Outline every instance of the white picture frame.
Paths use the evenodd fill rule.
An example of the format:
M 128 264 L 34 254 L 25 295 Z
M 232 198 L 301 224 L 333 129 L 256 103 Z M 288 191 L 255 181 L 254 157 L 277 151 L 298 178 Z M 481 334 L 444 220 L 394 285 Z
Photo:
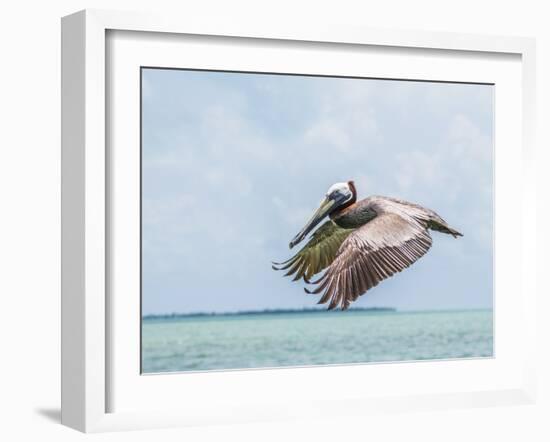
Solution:
M 87 10 L 63 18 L 62 27 L 62 424 L 87 432 L 300 418 L 427 409 L 531 403 L 535 396 L 534 341 L 536 308 L 535 257 L 535 184 L 534 167 L 535 45 L 532 39 L 523 38 L 349 28 L 340 26 L 326 27 L 310 25 L 298 28 L 280 24 L 268 26 L 264 23 L 221 23 L 111 11 Z M 106 130 L 106 120 L 110 118 L 108 60 L 107 34 L 113 32 L 154 32 L 161 35 L 186 35 L 268 40 L 292 46 L 305 42 L 312 45 L 332 44 L 389 48 L 437 50 L 441 53 L 472 54 L 481 60 L 493 53 L 516 57 L 520 64 L 520 79 L 512 93 L 519 97 L 518 108 L 509 117 L 518 137 L 517 157 L 512 156 L 509 163 L 520 159 L 522 167 L 513 178 L 522 184 L 515 189 L 502 187 L 503 191 L 517 192 L 521 207 L 516 227 L 521 231 L 515 244 L 521 264 L 519 274 L 512 276 L 511 286 L 519 290 L 517 327 L 521 328 L 522 350 L 510 371 L 493 363 L 485 375 L 490 377 L 497 369 L 503 376 L 499 383 L 486 388 L 480 383 L 464 384 L 461 391 L 445 390 L 446 380 L 434 391 L 379 391 L 374 395 L 359 393 L 352 395 L 334 390 L 310 399 L 305 407 L 297 395 L 268 403 L 255 403 L 253 393 L 245 398 L 224 396 L 218 387 L 229 381 L 243 390 L 251 390 L 273 378 L 273 385 L 307 385 L 312 374 L 301 369 L 244 371 L 210 374 L 192 374 L 204 392 L 213 381 L 217 387 L 213 393 L 220 404 L 220 412 L 209 399 L 203 407 L 164 407 L 159 403 L 147 408 L 113 410 L 108 397 L 114 388 L 111 374 L 115 358 L 109 337 L 109 327 L 121 318 L 113 314 L 109 300 L 112 279 L 109 250 L 114 230 L 108 229 L 113 200 L 109 183 L 109 134 Z M 177 382 L 177 376 L 165 375 L 160 383 L 145 386 L 146 400 L 152 401 L 155 391 L 170 388 Z M 370 365 L 371 372 L 395 371 L 400 376 L 407 370 L 412 373 L 416 364 Z M 452 369 L 473 377 L 480 368 L 462 361 Z M 338 375 L 336 370 L 316 371 L 317 382 L 330 383 L 330 377 Z M 360 376 L 363 366 L 354 366 L 345 376 Z M 506 263 L 507 251 L 497 248 L 496 259 Z M 315 387 L 311 382 L 304 391 L 311 393 Z M 199 392 L 189 389 L 191 396 L 198 398 Z M 421 377 L 429 373 L 422 368 Z M 499 225 L 498 209 L 495 221 Z

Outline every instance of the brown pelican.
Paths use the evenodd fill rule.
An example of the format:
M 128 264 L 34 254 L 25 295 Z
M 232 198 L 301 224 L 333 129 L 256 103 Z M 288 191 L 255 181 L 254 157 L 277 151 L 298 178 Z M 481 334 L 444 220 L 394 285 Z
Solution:
M 302 249 L 287 261 L 273 264 L 275 270 L 288 270 L 285 276 L 294 275 L 294 281 L 303 278 L 306 283 L 318 285 L 314 290 L 303 289 L 308 293 L 322 294 L 318 304 L 329 302 L 328 310 L 340 306 L 343 311 L 360 296 L 383 280 L 410 266 L 429 250 L 432 240 L 428 230 L 434 230 L 458 237 L 463 235 L 451 227 L 436 213 L 419 205 L 393 198 L 378 196 L 371 196 L 357 202 L 357 192 L 353 181 L 331 185 L 319 207 L 305 226 L 292 240 L 289 245 L 291 249 L 300 242 L 328 215 L 330 219 L 315 231 Z M 326 269 L 325 273 L 315 281 L 311 281 L 312 276 Z

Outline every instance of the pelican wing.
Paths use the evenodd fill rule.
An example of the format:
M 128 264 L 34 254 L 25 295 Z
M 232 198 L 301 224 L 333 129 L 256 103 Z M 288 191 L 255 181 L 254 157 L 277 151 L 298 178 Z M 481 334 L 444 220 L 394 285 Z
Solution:
M 324 269 L 332 263 L 338 250 L 343 242 L 354 229 L 345 229 L 338 226 L 330 219 L 314 232 L 309 240 L 302 249 L 287 261 L 280 263 L 274 263 L 273 269 L 278 270 L 288 270 L 285 276 L 295 275 L 293 279 L 295 281 L 303 277 L 306 281 L 316 274 Z
M 371 221 L 352 232 L 342 244 L 334 260 L 321 278 L 314 282 L 319 287 L 307 293 L 323 293 L 319 302 L 321 304 L 330 301 L 329 310 L 339 306 L 343 309 L 347 309 L 352 301 L 383 280 L 408 267 L 426 253 L 431 246 L 432 241 L 426 227 L 412 219 L 408 219 L 393 213 L 385 213 L 379 215 Z

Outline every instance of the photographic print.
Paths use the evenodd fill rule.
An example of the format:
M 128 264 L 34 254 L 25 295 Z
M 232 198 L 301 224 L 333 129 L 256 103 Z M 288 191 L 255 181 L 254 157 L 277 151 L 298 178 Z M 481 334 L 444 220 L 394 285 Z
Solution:
M 141 373 L 288 367 L 492 357 L 494 349 L 493 322 L 493 84 L 481 84 L 283 74 L 212 71 L 147 67 L 141 69 Z

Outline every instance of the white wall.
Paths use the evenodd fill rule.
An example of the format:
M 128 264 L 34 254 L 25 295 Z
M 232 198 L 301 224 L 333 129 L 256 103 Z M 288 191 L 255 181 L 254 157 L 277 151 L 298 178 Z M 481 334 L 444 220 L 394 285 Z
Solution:
M 274 21 L 293 20 L 360 24 L 367 26 L 533 36 L 538 38 L 539 132 L 539 174 L 541 193 L 540 220 L 548 220 L 548 162 L 550 107 L 550 38 L 549 13 L 544 10 L 544 2 L 525 0 L 518 2 L 467 0 L 449 2 L 430 0 L 371 2 L 362 1 L 302 2 L 295 4 L 291 0 L 233 1 L 196 0 L 173 2 L 162 0 L 135 0 L 41 1 L 21 0 L 0 6 L 0 39 L 2 63 L 0 74 L 0 199 L 2 206 L 0 221 L 0 344 L 0 437 L 4 440 L 40 439 L 77 440 L 86 437 L 59 425 L 60 289 L 59 277 L 60 199 L 60 17 L 85 7 L 142 10 L 160 10 L 165 7 L 180 14 L 248 15 L 251 19 L 267 17 Z M 159 437 L 168 440 L 292 440 L 360 438 L 366 440 L 484 440 L 550 440 L 548 420 L 550 413 L 549 303 L 546 297 L 540 299 L 540 400 L 539 405 L 464 411 L 445 411 L 401 415 L 396 426 L 396 417 L 382 415 L 360 421 L 354 420 L 237 426 L 222 428 L 123 433 L 94 436 L 101 440 L 146 440 Z M 546 222 L 540 224 L 539 268 L 542 276 L 548 259 L 542 251 L 548 248 L 548 239 L 544 232 Z M 548 283 L 540 277 L 541 293 L 548 293 Z

